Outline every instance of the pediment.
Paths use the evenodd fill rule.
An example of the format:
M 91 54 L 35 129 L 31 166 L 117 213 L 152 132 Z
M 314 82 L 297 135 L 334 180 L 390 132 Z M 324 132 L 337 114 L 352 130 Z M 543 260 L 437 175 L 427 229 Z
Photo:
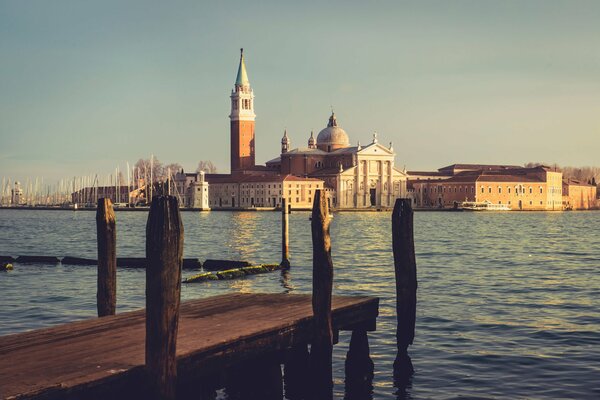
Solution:
M 389 150 L 389 148 L 378 143 L 372 143 L 364 147 L 359 151 L 358 150 L 357 154 L 362 155 L 380 155 L 394 156 L 395 154 L 394 152 Z

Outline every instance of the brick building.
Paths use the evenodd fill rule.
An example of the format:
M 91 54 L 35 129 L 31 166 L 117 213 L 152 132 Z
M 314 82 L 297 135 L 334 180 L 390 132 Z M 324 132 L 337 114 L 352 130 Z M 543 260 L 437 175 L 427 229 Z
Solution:
M 585 185 L 578 182 L 563 182 L 562 173 L 543 166 L 527 168 L 513 166 L 457 164 L 439 169 L 437 173 L 417 172 L 408 172 L 410 193 L 416 207 L 429 208 L 450 208 L 465 201 L 474 202 L 488 202 L 505 205 L 514 210 L 563 210 L 564 208 L 583 209 L 596 207 L 596 192 L 592 185 Z

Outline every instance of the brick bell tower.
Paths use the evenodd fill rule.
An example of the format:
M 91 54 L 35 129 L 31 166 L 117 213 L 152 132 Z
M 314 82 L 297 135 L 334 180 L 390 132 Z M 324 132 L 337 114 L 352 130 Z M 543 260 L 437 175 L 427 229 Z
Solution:
M 231 165 L 231 173 L 252 169 L 255 167 L 255 124 L 254 101 L 254 95 L 249 83 L 242 48 L 241 50 L 239 66 L 235 85 L 231 95 L 230 131 L 231 139 L 230 145 L 231 149 L 230 159 Z

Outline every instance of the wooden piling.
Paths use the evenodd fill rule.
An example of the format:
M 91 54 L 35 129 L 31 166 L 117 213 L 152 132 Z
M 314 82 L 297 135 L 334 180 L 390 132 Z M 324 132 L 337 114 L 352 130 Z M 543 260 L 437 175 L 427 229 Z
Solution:
M 146 255 L 147 259 L 146 278 L 146 333 L 145 358 L 149 390 L 155 399 L 166 400 L 175 400 L 177 368 L 176 359 L 176 343 L 178 328 L 181 282 L 181 273 L 183 252 L 184 230 L 179 211 L 177 198 L 173 196 L 154 196 L 150 209 L 146 229 Z
M 333 279 L 333 266 L 331 256 L 331 243 L 329 229 L 329 211 L 325 192 L 321 190 L 316 190 L 312 212 L 312 220 L 311 224 L 313 251 L 313 282 L 312 305 L 314 317 L 314 336 L 311 346 L 310 363 L 315 391 L 313 398 L 318 399 L 332 399 L 332 356 L 333 336 L 331 316 L 331 306 Z
M 357 329 L 352 332 L 350 343 L 345 362 L 345 398 L 350 399 L 359 399 L 368 398 L 372 391 L 372 382 L 374 375 L 374 363 L 370 357 L 367 331 L 363 329 Z
M 107 198 L 98 199 L 96 216 L 97 238 L 98 264 L 97 281 L 97 309 L 99 317 L 110 315 L 114 315 L 116 310 L 116 231 L 115 214 L 111 200 Z
M 285 198 L 282 198 L 282 259 L 281 264 L 282 268 L 286 269 L 290 268 L 290 264 L 289 243 L 289 210 L 287 202 Z
M 392 216 L 392 232 L 396 288 L 397 332 L 396 331 L 398 353 L 394 365 L 396 372 L 412 374 L 413 370 L 407 351 L 408 346 L 413 343 L 415 332 L 417 277 L 413 230 L 413 212 L 410 199 L 397 199 L 394 208 Z

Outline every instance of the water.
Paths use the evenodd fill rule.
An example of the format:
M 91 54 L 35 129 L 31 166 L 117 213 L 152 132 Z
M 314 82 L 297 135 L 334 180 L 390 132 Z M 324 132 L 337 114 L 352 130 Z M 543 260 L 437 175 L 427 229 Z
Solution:
M 375 366 L 373 399 L 486 398 L 600 398 L 600 212 L 544 213 L 446 213 L 424 212 L 415 214 L 415 239 L 419 279 L 416 340 L 409 349 L 416 372 L 407 388 L 394 388 L 391 368 L 395 354 L 394 278 L 389 213 L 336 213 L 331 227 L 334 269 L 334 292 L 338 294 L 367 294 L 381 297 L 377 331 L 368 334 Z M 0 273 L 0 335 L 95 316 L 96 267 L 35 265 L 16 265 L 13 272 Z M 182 213 L 185 227 L 185 257 L 242 259 L 259 262 L 280 262 L 280 215 L 276 213 Z M 96 258 L 94 212 L 26 211 L 0 210 L 0 255 L 32 254 Z M 183 285 L 182 298 L 190 299 L 228 292 L 311 292 L 311 243 L 308 213 L 296 212 L 290 215 L 292 270 L 286 281 L 277 273 L 253 276 L 242 280 Z M 143 256 L 147 213 L 117 213 L 118 256 Z M 144 306 L 144 270 L 118 270 L 118 313 Z M 344 397 L 344 361 L 350 334 L 341 332 L 339 344 L 334 347 L 335 398 Z

